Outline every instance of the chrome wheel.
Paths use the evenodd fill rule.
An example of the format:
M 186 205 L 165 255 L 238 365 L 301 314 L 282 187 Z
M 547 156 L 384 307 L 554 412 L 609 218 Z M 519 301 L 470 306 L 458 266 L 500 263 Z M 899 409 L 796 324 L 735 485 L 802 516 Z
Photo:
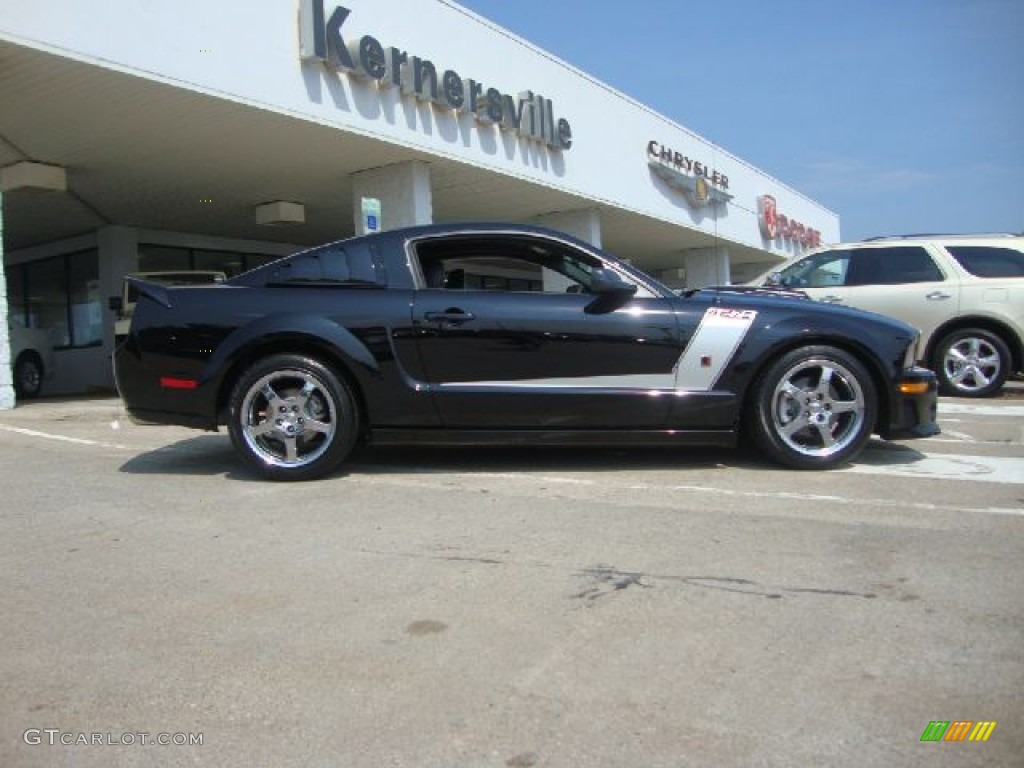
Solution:
M 250 465 L 263 475 L 273 480 L 294 481 L 315 479 L 334 471 L 348 457 L 358 437 L 360 420 L 356 401 L 345 379 L 333 368 L 312 357 L 299 354 L 272 354 L 253 363 L 235 382 L 228 400 L 228 426 L 233 444 Z
M 252 452 L 267 465 L 277 467 L 300 468 L 315 462 L 330 449 L 338 429 L 338 418 L 335 403 L 325 382 L 309 371 L 294 369 L 275 370 L 262 376 L 250 385 L 245 393 L 240 409 L 241 431 L 245 443 Z
M 784 443 L 802 454 L 818 457 L 829 456 L 843 450 L 860 434 L 865 417 L 865 400 L 860 384 L 855 376 L 843 366 L 830 360 L 811 359 L 794 366 L 785 373 L 773 392 L 773 426 Z
M 1002 388 L 1013 365 L 1012 355 L 1007 344 L 999 334 L 984 328 L 962 328 L 948 334 L 936 344 L 931 358 L 932 368 L 937 376 L 941 393 L 946 395 L 977 398 L 994 395 Z
M 807 468 L 831 466 L 851 458 L 865 443 L 873 426 L 875 400 L 869 377 L 857 361 L 838 350 L 829 350 L 829 354 L 814 354 L 820 347 L 806 350 L 797 350 L 781 360 L 762 381 L 758 398 L 762 409 L 758 417 L 764 444 L 775 457 L 790 465 Z
M 1003 361 L 998 349 L 985 338 L 973 337 L 967 337 L 959 339 L 945 350 L 942 362 L 942 370 L 944 377 L 954 389 L 968 396 L 987 390 L 1000 376 L 1003 366 Z

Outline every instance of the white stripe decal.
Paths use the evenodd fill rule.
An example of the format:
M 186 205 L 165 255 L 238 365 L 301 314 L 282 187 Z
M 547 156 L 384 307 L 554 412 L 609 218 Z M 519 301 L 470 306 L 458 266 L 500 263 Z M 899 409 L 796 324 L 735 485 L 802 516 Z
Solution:
M 733 357 L 739 345 L 749 330 L 757 314 L 755 310 L 736 310 L 713 307 L 707 310 L 697 330 L 691 339 L 676 366 L 676 379 L 675 386 L 677 390 L 700 391 L 710 390 Z
M 752 310 L 736 310 L 714 307 L 707 310 L 692 338 L 671 371 L 659 373 L 525 379 L 505 381 L 501 380 L 448 382 L 437 385 L 438 389 L 473 387 L 491 388 L 558 389 L 576 388 L 591 389 L 619 389 L 661 391 L 709 391 L 733 357 L 756 317 L 757 312 Z
M 674 373 L 661 374 L 614 375 L 510 380 L 451 382 L 438 385 L 441 390 L 447 387 L 460 388 L 469 386 L 476 387 L 511 388 L 540 388 L 563 389 L 573 388 L 606 389 L 673 390 L 675 379 Z

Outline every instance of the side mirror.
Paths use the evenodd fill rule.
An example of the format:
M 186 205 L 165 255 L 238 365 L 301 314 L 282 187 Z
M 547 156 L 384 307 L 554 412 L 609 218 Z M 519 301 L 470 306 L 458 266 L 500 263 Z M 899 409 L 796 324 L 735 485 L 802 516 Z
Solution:
M 781 287 L 783 284 L 782 272 L 774 271 L 767 275 L 763 284 L 766 287 Z
M 122 314 L 124 309 L 123 296 L 111 296 L 108 300 L 108 308 L 118 315 Z
M 583 310 L 588 314 L 604 314 L 612 312 L 625 305 L 635 294 L 638 288 L 635 284 L 627 282 L 611 269 L 597 269 L 591 274 L 590 291 L 596 296 Z
M 628 297 L 634 295 L 638 288 L 635 284 L 627 282 L 611 269 L 595 269 L 591 276 L 590 287 L 592 293 L 602 296 Z

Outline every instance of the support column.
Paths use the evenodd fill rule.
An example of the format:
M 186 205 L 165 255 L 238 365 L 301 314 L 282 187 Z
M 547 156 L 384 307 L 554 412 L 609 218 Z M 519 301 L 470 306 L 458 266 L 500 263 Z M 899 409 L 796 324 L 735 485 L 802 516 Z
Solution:
M 97 247 L 98 251 L 100 299 L 104 316 L 103 345 L 104 351 L 108 357 L 113 353 L 115 315 L 106 305 L 109 297 L 122 295 L 123 277 L 128 273 L 138 271 L 138 231 L 134 228 L 118 226 L 107 226 L 97 230 Z M 109 384 L 113 384 L 111 371 L 111 380 Z
M 433 222 L 431 181 L 428 165 L 419 161 L 412 161 L 359 172 L 352 175 L 353 193 L 353 217 L 356 235 L 364 234 L 361 198 L 374 198 L 381 202 L 380 230 L 390 230 L 403 227 L 429 224 Z
M 567 233 L 596 247 L 601 248 L 601 233 L 599 212 L 595 209 L 586 209 L 582 210 L 555 212 L 539 216 L 533 221 L 536 225 L 546 227 Z
M 597 209 L 585 209 L 583 210 L 554 212 L 536 217 L 533 222 L 534 224 L 567 233 L 596 247 L 601 248 L 600 218 Z M 545 292 L 560 292 L 566 290 L 574 282 L 562 275 L 546 269 L 543 272 L 543 283 Z
M 716 285 L 727 285 L 731 282 L 729 255 L 728 250 L 722 246 L 713 248 L 685 250 L 682 255 L 686 276 L 686 289 L 693 289 Z
M 4 262 L 3 231 L 3 194 L 0 190 L 0 410 L 12 409 L 15 404 L 15 397 L 11 367 L 11 354 L 8 324 L 8 308 L 6 281 Z

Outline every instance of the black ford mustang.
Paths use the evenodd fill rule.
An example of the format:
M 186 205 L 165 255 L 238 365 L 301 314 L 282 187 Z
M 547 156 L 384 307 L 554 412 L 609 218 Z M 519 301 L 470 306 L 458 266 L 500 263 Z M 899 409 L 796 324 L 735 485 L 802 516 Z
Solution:
M 337 469 L 360 438 L 380 443 L 657 443 L 734 445 L 741 435 L 753 441 L 772 459 L 795 468 L 830 468 L 857 456 L 873 431 L 888 439 L 936 435 L 936 381 L 929 371 L 915 367 L 917 330 L 899 321 L 794 297 L 720 288 L 677 294 L 610 255 L 561 233 L 522 225 L 468 224 L 411 228 L 345 240 L 302 252 L 211 286 L 171 287 L 136 280 L 139 298 L 129 335 L 115 350 L 115 375 L 128 412 L 135 420 L 215 430 L 225 423 L 236 447 L 256 469 L 272 479 L 310 479 Z

